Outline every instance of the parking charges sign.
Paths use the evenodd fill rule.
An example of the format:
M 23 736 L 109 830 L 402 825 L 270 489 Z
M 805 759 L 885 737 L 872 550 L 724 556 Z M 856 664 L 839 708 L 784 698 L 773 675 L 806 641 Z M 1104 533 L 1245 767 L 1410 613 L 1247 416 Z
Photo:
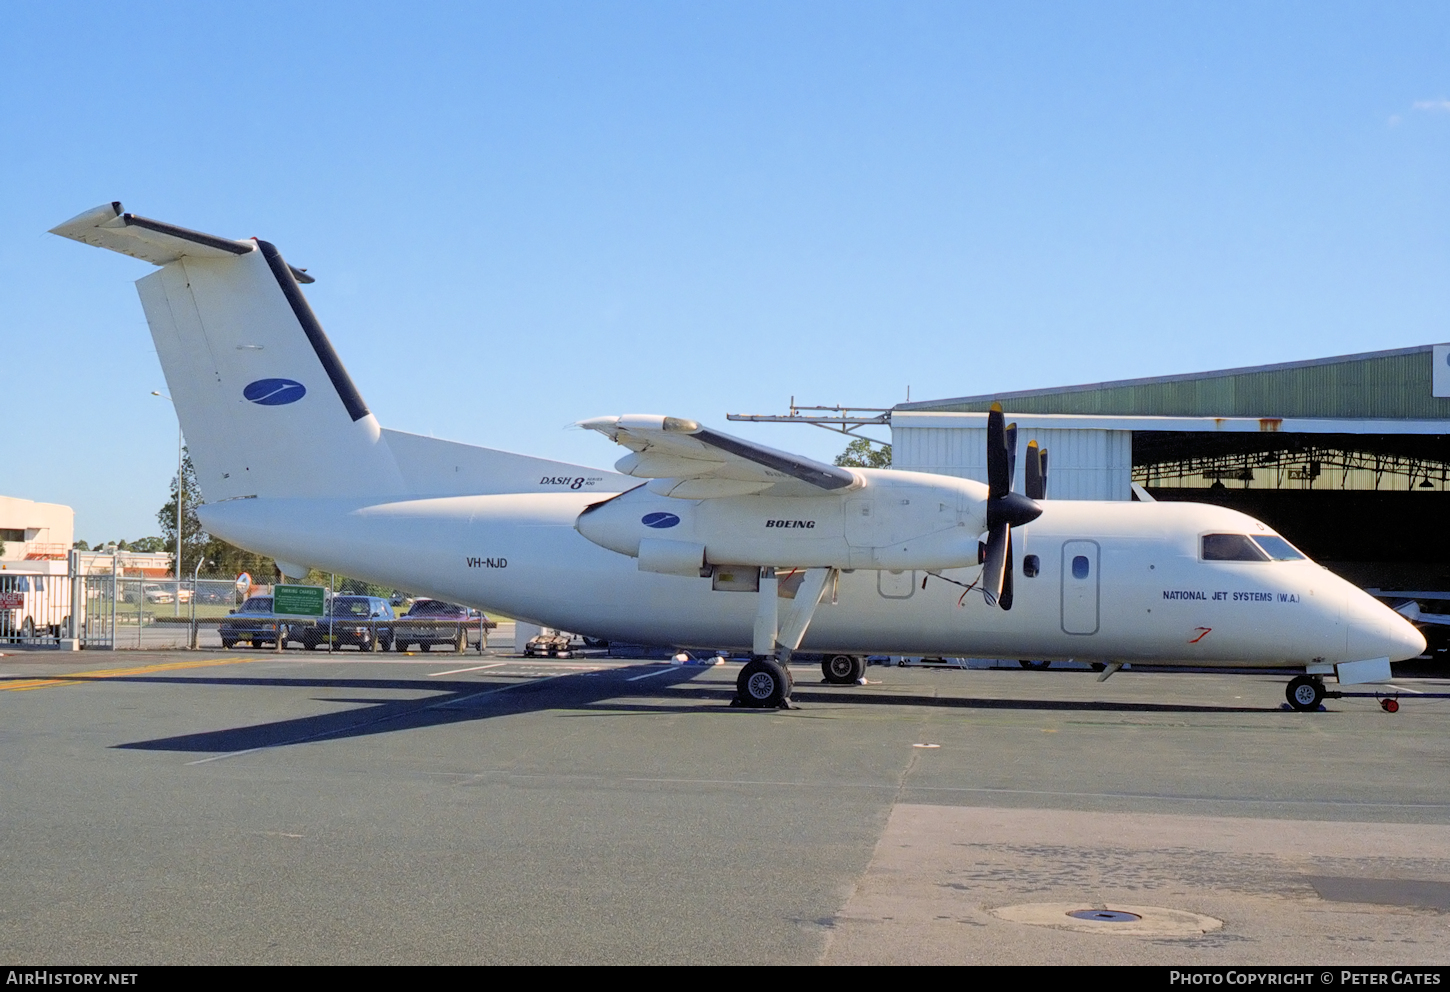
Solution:
M 284 585 L 274 585 L 274 613 L 281 615 L 310 616 L 323 616 L 326 589 L 320 586 Z

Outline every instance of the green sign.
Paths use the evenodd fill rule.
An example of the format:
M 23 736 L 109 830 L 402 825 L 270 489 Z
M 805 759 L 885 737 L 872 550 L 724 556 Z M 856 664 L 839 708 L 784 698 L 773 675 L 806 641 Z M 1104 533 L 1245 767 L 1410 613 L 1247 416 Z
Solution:
M 274 586 L 274 613 L 279 615 L 320 616 L 324 615 L 325 588 L 320 586 L 286 585 L 279 584 Z

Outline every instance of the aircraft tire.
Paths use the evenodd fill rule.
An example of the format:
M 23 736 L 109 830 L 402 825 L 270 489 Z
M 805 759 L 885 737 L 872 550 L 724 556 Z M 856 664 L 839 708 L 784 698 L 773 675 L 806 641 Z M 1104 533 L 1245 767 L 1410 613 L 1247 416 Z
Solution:
M 824 678 L 827 683 L 835 685 L 856 684 L 864 672 L 864 663 L 858 656 L 842 655 L 833 655 L 822 661 L 821 666 Z
M 1322 682 L 1312 676 L 1304 675 L 1291 680 L 1286 689 L 1286 697 L 1291 707 L 1296 711 L 1305 712 L 1317 710 L 1322 700 L 1324 691 Z
M 1025 669 L 1045 669 L 1049 668 L 1051 664 L 1050 660 L 1043 661 L 1019 660 L 1020 666 Z
M 789 696 L 789 675 L 781 665 L 772 659 L 756 658 L 744 665 L 737 679 L 737 697 L 741 705 L 750 708 L 779 708 Z

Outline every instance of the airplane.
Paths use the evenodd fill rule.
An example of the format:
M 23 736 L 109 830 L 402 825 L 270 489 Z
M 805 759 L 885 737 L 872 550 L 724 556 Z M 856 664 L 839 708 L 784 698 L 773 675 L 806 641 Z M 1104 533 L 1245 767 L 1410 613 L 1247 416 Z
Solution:
M 1047 499 L 1047 455 L 1033 440 L 1026 449 L 1024 493 L 1013 492 L 1017 430 L 994 405 L 988 424 L 988 483 L 925 473 L 832 466 L 721 433 L 689 419 L 657 415 L 609 416 L 579 422 L 629 450 L 612 472 L 381 428 L 341 361 L 300 288 L 314 280 L 266 241 L 223 238 L 134 215 L 113 201 L 56 226 L 51 233 L 136 257 L 160 267 L 135 283 L 206 501 L 196 511 L 209 533 L 275 559 L 282 574 L 299 580 L 311 566 L 614 641 L 751 652 L 738 677 L 735 704 L 753 708 L 790 706 L 792 654 L 821 654 L 827 682 L 860 682 L 868 654 L 1087 660 L 1107 679 L 1125 664 L 1288 671 L 1287 702 L 1296 710 L 1318 710 L 1328 673 L 1344 684 L 1389 679 L 1391 662 L 1420 656 L 1426 640 L 1407 619 L 1309 559 L 1264 524 L 1232 509 L 1193 503 L 1076 501 Z

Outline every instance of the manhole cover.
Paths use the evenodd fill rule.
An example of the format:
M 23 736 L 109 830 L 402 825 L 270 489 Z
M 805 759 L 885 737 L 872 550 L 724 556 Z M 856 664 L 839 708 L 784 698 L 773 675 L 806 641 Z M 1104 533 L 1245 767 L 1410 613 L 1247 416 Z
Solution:
M 1138 921 L 1142 919 L 1140 915 L 1127 912 L 1112 910 L 1089 910 L 1072 911 L 1066 915 L 1076 919 L 1121 923 Z
M 1125 936 L 1195 936 L 1221 928 L 1223 924 L 1221 920 L 1199 914 L 1166 908 L 1129 905 L 1102 905 L 1096 908 L 1084 908 L 1082 903 L 1034 903 L 1000 907 L 990 911 L 1000 919 L 1015 923 L 1044 926 L 1086 933 L 1108 933 Z

